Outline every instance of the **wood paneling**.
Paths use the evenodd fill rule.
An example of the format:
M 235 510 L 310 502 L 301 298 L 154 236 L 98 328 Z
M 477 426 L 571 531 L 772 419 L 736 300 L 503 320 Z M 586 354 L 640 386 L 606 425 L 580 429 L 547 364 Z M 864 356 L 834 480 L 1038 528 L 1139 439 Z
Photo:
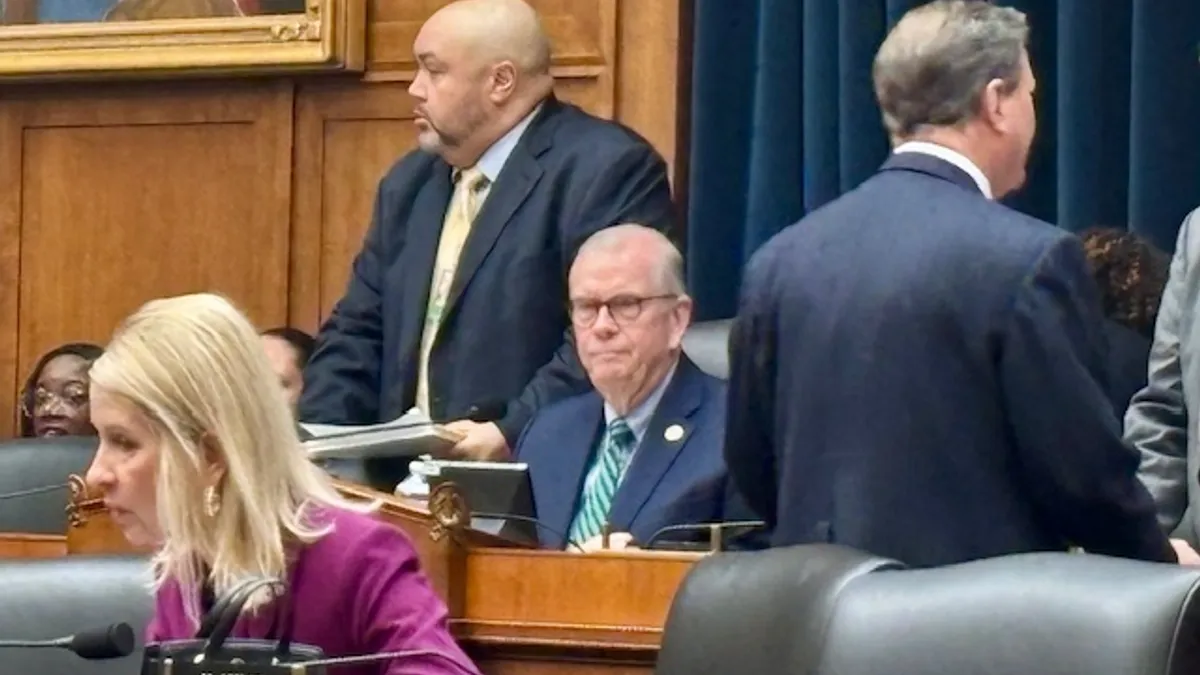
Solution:
M 118 321 L 149 298 L 207 290 L 225 293 L 258 321 L 278 323 L 287 320 L 287 270 L 291 197 L 292 89 L 287 83 L 181 86 L 165 91 L 160 87 L 33 90 L 0 108 L 0 128 L 6 150 L 0 154 L 0 175 L 21 188 L 0 209 L 0 246 L 7 268 L 20 270 L 15 280 L 9 272 L 0 289 L 0 305 L 15 327 L 15 371 L 3 372 L 7 410 L 14 409 L 17 382 L 45 350 L 67 340 L 105 341 Z
M 422 22 L 446 0 L 374 0 L 368 4 L 368 71 L 365 77 L 229 79 L 200 82 L 114 83 L 99 85 L 34 85 L 8 89 L 0 104 L 0 260 L 0 356 L 0 410 L 0 434 L 12 433 L 18 388 L 38 354 L 70 339 L 105 342 L 120 319 L 150 298 L 204 290 L 226 293 L 261 325 L 289 323 L 313 331 L 341 294 L 370 218 L 376 185 L 388 166 L 415 145 L 411 100 L 406 90 L 413 73 L 411 43 Z M 533 0 L 553 41 L 558 95 L 598 115 L 618 118 L 646 136 L 672 164 L 676 160 L 679 0 Z
M 295 194 L 293 214 L 293 246 L 291 262 L 291 309 L 289 317 L 292 325 L 312 331 L 344 291 L 352 262 L 370 222 L 377 183 L 391 164 L 417 144 L 412 124 L 413 103 L 402 84 L 386 83 L 366 87 L 356 84 L 314 84 L 301 87 L 296 109 Z

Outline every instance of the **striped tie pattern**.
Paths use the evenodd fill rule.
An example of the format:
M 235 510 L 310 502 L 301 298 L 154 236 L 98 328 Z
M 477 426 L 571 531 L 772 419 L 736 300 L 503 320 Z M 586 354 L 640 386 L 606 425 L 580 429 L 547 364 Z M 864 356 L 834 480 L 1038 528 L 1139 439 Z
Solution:
M 580 506 L 569 532 L 569 540 L 581 543 L 599 534 L 607 521 L 613 498 L 635 448 L 636 437 L 624 419 L 616 418 L 608 425 L 600 450 L 585 483 Z

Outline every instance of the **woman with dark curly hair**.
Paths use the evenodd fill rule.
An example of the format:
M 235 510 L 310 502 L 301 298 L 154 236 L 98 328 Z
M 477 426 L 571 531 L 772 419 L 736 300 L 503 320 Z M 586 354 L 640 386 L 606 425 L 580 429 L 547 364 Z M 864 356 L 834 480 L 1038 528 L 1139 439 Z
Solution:
M 42 355 L 34 366 L 21 393 L 19 431 L 21 437 L 72 436 L 90 436 L 96 433 L 89 420 L 89 381 L 88 372 L 93 362 L 103 354 L 102 347 L 89 343 L 67 343 Z
M 1136 234 L 1112 228 L 1091 228 L 1080 233 L 1088 260 L 1099 289 L 1107 326 L 1109 346 L 1109 392 L 1117 416 L 1123 416 L 1132 396 L 1146 385 L 1148 361 L 1159 305 L 1168 274 L 1170 259 L 1166 254 Z

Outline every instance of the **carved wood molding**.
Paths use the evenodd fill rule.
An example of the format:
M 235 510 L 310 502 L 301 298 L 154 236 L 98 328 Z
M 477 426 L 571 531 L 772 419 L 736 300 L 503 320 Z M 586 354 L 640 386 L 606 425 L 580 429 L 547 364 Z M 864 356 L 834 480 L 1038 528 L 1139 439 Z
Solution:
M 365 0 L 308 0 L 304 14 L 243 17 L 20 25 L 0 27 L 0 80 L 42 81 L 75 79 L 99 75 L 116 77 L 177 76 L 227 74 L 266 74 L 363 70 L 364 65 L 365 21 Z
M 79 528 L 84 526 L 93 515 L 104 511 L 102 499 L 89 494 L 86 482 L 82 476 L 71 474 L 67 481 L 70 494 L 70 499 L 65 509 L 69 528 Z

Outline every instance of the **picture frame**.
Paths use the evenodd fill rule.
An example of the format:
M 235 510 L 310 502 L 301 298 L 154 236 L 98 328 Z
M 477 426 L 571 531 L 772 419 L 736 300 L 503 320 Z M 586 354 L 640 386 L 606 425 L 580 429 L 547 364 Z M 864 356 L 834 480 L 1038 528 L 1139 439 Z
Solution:
M 126 20 L 70 23 L 28 23 L 0 26 L 0 81 L 45 81 L 105 77 L 123 78 L 192 76 L 203 75 L 360 72 L 364 69 L 366 21 L 365 0 L 304 0 L 304 11 L 291 14 Z

